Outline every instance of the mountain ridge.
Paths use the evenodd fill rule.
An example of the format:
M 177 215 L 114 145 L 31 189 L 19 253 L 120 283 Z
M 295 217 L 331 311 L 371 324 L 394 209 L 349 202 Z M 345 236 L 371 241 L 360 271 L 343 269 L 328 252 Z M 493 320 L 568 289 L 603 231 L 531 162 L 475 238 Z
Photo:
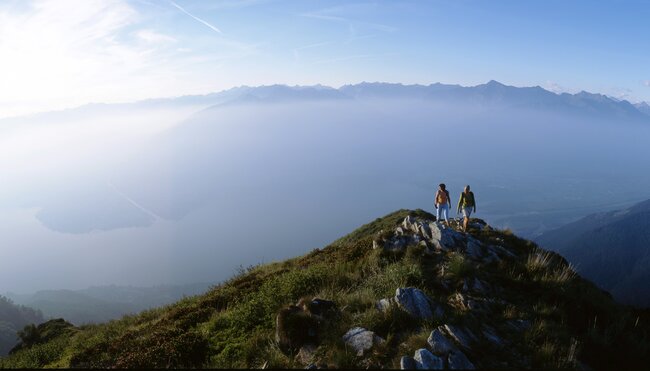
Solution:
M 650 359 L 650 314 L 614 303 L 610 295 L 575 274 L 565 259 L 507 231 L 496 230 L 479 219 L 472 219 L 468 233 L 461 231 L 455 221 L 449 226 L 436 222 L 434 216 L 422 210 L 399 210 L 365 225 L 325 247 L 286 261 L 251 267 L 204 294 L 105 324 L 76 327 L 65 326 L 60 334 L 43 343 L 25 342 L 10 357 L 0 360 L 0 367 L 161 367 L 350 368 L 354 367 L 423 368 L 431 367 L 466 368 L 554 368 L 635 369 Z
M 167 106 L 171 104 L 180 105 L 203 105 L 205 110 L 215 106 L 252 103 L 266 103 L 294 101 L 307 101 L 329 99 L 340 100 L 376 98 L 410 98 L 436 100 L 448 103 L 452 102 L 489 103 L 511 103 L 514 107 L 531 108 L 557 108 L 563 111 L 573 112 L 584 110 L 594 115 L 608 115 L 612 117 L 627 118 L 637 120 L 650 120 L 650 106 L 647 102 L 631 103 L 626 100 L 621 100 L 598 93 L 592 93 L 581 91 L 575 94 L 567 93 L 555 93 L 539 86 L 519 87 L 503 84 L 493 79 L 486 83 L 473 86 L 462 86 L 458 84 L 431 83 L 427 85 L 380 82 L 363 82 L 355 84 L 346 84 L 336 88 L 319 84 L 313 85 L 295 85 L 277 84 L 254 86 L 244 85 L 206 94 L 185 95 L 175 97 L 147 99 L 133 102 L 115 103 L 91 103 L 77 107 L 58 111 L 41 112 L 26 116 L 4 118 L 0 120 L 29 119 L 47 114 L 67 114 L 71 112 L 82 112 L 120 107 L 124 108 L 133 107 L 150 108 Z
M 535 239 L 538 243 L 563 255 L 576 266 L 579 272 L 613 294 L 615 298 L 625 303 L 646 307 L 650 307 L 650 293 L 646 283 L 650 276 L 648 267 L 650 267 L 650 249 L 648 248 L 650 240 L 650 200 L 646 200 L 625 209 L 592 214 L 558 229 L 546 232 Z

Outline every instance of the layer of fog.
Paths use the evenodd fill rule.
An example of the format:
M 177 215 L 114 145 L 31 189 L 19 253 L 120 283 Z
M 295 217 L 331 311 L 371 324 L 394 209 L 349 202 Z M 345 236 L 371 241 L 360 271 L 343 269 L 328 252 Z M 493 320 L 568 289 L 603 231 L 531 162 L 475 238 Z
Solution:
M 424 101 L 348 101 L 290 104 L 249 104 L 214 108 L 190 116 L 198 107 L 174 107 L 167 110 L 123 110 L 54 121 L 2 122 L 0 129 L 0 231 L 4 241 L 0 253 L 0 292 L 63 288 L 81 288 L 93 285 L 116 284 L 151 285 L 223 280 L 231 275 L 236 267 L 286 258 L 323 246 L 364 223 L 402 207 L 432 209 L 432 196 L 438 183 L 446 182 L 455 202 L 463 185 L 471 184 L 478 200 L 478 216 L 495 225 L 529 236 L 595 211 L 613 209 L 650 197 L 647 169 L 649 128 L 635 124 L 590 121 L 496 108 L 441 107 Z

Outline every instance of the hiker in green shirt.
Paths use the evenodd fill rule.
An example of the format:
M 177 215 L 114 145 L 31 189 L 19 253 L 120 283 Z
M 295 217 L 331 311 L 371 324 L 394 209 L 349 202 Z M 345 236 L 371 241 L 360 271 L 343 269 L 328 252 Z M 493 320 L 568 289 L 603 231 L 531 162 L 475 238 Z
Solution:
M 464 189 L 460 196 L 457 212 L 459 215 L 461 212 L 464 218 L 463 223 L 463 230 L 467 231 L 468 224 L 469 222 L 469 218 L 472 212 L 476 213 L 476 204 L 473 192 L 470 191 L 470 187 L 468 184 Z

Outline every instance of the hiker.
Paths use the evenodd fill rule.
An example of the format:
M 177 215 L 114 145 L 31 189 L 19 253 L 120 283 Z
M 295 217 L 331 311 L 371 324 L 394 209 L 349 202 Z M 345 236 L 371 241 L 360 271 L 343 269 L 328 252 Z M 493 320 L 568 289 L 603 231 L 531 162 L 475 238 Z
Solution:
M 451 207 L 451 203 L 449 193 L 446 189 L 446 185 L 443 183 L 439 184 L 439 188 L 435 195 L 435 201 L 434 206 L 436 209 L 436 214 L 437 218 L 436 220 L 441 221 L 441 213 L 444 218 L 445 222 L 448 223 L 448 214 Z
M 466 185 L 463 192 L 461 193 L 458 205 L 457 213 L 460 214 L 462 209 L 463 221 L 463 229 L 466 233 L 468 225 L 470 216 L 472 212 L 476 213 L 476 204 L 473 192 L 470 191 L 470 186 Z

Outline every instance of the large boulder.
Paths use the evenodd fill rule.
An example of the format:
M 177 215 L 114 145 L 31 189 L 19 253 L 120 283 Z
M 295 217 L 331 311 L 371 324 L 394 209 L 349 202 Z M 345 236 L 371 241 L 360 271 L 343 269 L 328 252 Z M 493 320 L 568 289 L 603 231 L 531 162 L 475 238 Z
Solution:
M 275 338 L 281 350 L 288 354 L 292 353 L 295 354 L 303 345 L 310 344 L 315 345 L 319 343 L 319 333 L 326 322 L 334 319 L 339 315 L 339 311 L 335 303 L 331 301 L 318 298 L 314 298 L 311 300 L 301 300 L 295 305 L 291 305 L 280 310 L 276 317 L 276 329 Z
M 374 346 L 374 345 L 383 343 L 385 340 L 378 336 L 373 332 L 364 328 L 356 327 L 349 330 L 342 338 L 346 345 L 350 346 L 356 353 L 357 356 L 362 356 Z
M 446 356 L 452 351 L 457 351 L 456 346 L 448 339 L 444 335 L 439 329 L 435 329 L 437 330 L 432 331 L 427 341 L 433 353 L 440 356 Z
M 460 239 L 462 236 L 451 228 L 439 222 L 433 222 L 428 225 L 431 232 L 431 241 L 435 248 L 446 251 L 451 249 L 456 246 L 456 239 Z
M 444 370 L 444 360 L 441 358 L 433 354 L 426 349 L 422 348 L 415 351 L 413 359 L 415 360 L 417 369 L 423 369 Z
M 415 318 L 426 319 L 430 319 L 433 317 L 433 313 L 430 302 L 431 301 L 424 292 L 416 288 L 410 287 L 406 288 L 399 288 L 396 290 L 395 301 L 398 306 Z
M 306 343 L 317 343 L 317 332 L 318 322 L 299 306 L 291 305 L 280 310 L 276 317 L 276 330 L 275 337 L 279 347 L 284 353 L 295 353 Z

